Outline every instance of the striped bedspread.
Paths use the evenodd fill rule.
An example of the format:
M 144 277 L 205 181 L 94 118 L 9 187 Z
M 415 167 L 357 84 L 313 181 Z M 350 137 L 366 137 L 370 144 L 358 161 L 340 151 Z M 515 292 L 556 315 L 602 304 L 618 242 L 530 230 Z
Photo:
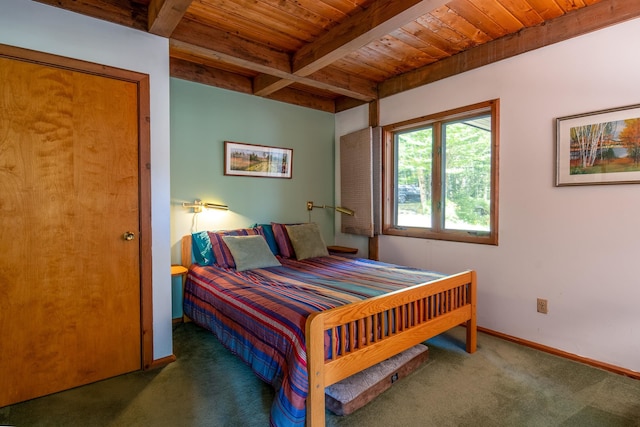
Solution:
M 215 266 L 192 266 L 186 281 L 184 304 L 185 314 L 196 323 L 212 331 L 224 345 L 250 365 L 257 375 L 276 389 L 276 395 L 271 410 L 271 424 L 275 426 L 303 426 L 305 422 L 306 400 L 308 389 L 305 337 L 305 322 L 310 313 L 331 308 L 444 277 L 443 274 L 362 259 L 328 256 L 299 261 L 280 258 L 282 266 L 239 272 L 232 268 L 222 268 Z

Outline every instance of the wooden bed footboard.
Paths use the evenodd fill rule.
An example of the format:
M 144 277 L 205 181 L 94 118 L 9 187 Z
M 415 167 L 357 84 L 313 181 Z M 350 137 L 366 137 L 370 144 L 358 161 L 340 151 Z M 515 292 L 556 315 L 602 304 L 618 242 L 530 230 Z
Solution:
M 378 363 L 413 346 L 461 324 L 466 324 L 466 352 L 475 353 L 477 342 L 476 307 L 476 271 L 467 271 L 406 289 L 312 314 L 308 319 L 306 325 L 307 363 L 309 382 L 309 393 L 307 399 L 307 426 L 325 426 L 325 387 Z M 328 332 L 333 350 L 331 356 L 325 360 L 325 336 Z

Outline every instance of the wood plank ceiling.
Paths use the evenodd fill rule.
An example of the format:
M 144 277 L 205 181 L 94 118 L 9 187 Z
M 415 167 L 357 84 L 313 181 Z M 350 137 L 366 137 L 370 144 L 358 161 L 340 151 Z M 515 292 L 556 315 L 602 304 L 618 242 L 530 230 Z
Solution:
M 528 51 L 640 16 L 640 1 L 616 0 L 249 0 L 36 0 L 41 2 L 169 38 L 171 76 L 196 82 L 330 112 L 338 112 Z

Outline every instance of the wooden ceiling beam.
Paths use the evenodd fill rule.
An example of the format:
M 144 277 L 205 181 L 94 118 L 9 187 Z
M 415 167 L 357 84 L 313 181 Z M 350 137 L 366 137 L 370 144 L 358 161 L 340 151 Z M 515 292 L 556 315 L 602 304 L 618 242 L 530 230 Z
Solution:
M 150 33 L 169 38 L 183 17 L 193 0 L 151 0 L 148 7 L 148 30 Z
M 336 61 L 343 62 L 348 59 L 345 55 L 351 54 L 428 13 L 446 4 L 447 0 L 376 0 L 301 49 L 293 55 L 195 20 L 186 13 L 193 0 L 34 0 L 38 2 L 143 31 L 170 37 L 172 76 L 190 79 L 224 88 L 281 100 L 290 99 L 297 105 L 304 105 L 329 111 L 331 103 L 335 111 L 395 94 L 498 61 L 631 19 L 640 17 L 640 2 L 624 0 L 581 0 L 589 5 L 572 11 L 534 27 L 527 28 L 420 68 L 389 79 L 379 84 L 354 74 L 339 72 L 330 65 Z M 320 95 L 287 88 L 293 82 L 336 95 Z M 187 68 L 188 55 L 202 58 L 202 65 L 192 64 Z
M 280 78 L 272 75 L 265 74 L 261 74 L 254 79 L 254 94 L 260 96 L 268 96 L 294 83 L 300 83 L 318 89 L 329 91 L 344 96 L 368 102 L 377 98 L 377 85 L 375 82 L 350 75 L 327 68 L 319 71 L 308 77 L 301 77 L 294 75 L 284 76 Z
M 378 98 L 377 83 L 371 80 L 350 74 L 344 73 L 343 71 L 327 67 L 305 78 L 301 82 L 308 85 L 313 85 L 318 88 L 330 90 L 338 94 L 367 102 Z
M 259 74 L 254 80 L 254 94 L 258 96 L 268 96 L 288 86 L 295 82 L 286 78 L 280 78 L 272 75 L 266 74 Z
M 425 14 L 446 4 L 448 1 L 438 0 L 378 0 L 359 13 L 351 16 L 339 25 L 331 29 L 315 41 L 304 46 L 293 56 L 293 73 L 300 76 L 307 76 L 325 67 L 368 44 L 383 37 Z
M 446 3 L 441 0 L 380 0 L 375 2 L 361 12 L 352 16 L 342 23 L 329 31 L 315 41 L 306 45 L 293 55 L 293 74 L 300 77 L 306 77 L 318 72 L 347 55 L 373 41 L 378 40 L 382 37 Z M 264 96 L 282 89 L 296 80 L 290 79 L 279 80 L 272 78 L 262 78 L 256 88 L 256 95 Z M 339 94 L 369 102 L 377 97 L 377 93 L 373 96 L 356 96 L 352 93 L 335 91 Z
M 444 4 L 443 0 L 378 0 L 358 14 L 354 14 L 342 23 L 329 31 L 315 41 L 306 45 L 293 55 L 293 75 L 304 77 L 309 76 L 325 68 L 343 57 L 373 41 L 377 40 L 393 31 Z M 288 79 L 282 80 L 272 79 L 262 79 L 261 83 L 269 81 L 267 85 L 257 87 L 257 95 L 265 95 L 279 90 L 294 82 Z M 370 101 L 376 98 L 366 98 L 356 96 L 357 100 Z M 343 95 L 353 97 L 349 93 L 337 92 Z
M 252 79 L 250 78 L 226 71 L 179 59 L 170 58 L 170 75 L 173 77 L 230 90 L 248 94 L 252 94 Z
M 170 58 L 170 73 L 172 77 L 229 90 L 249 94 L 253 94 L 252 79 L 248 77 L 238 75 L 234 73 L 179 59 Z M 335 113 L 335 104 L 333 100 L 301 91 L 288 88 L 287 88 L 265 97 L 270 99 L 327 112 Z
M 284 77 L 291 74 L 290 57 L 285 53 L 268 47 L 233 35 L 221 30 L 193 21 L 184 18 L 172 33 L 171 46 L 178 46 L 182 49 L 195 51 L 199 54 L 208 56 L 213 59 L 260 72 Z
M 548 21 L 542 25 L 522 29 L 518 32 L 475 47 L 421 68 L 391 78 L 381 83 L 378 88 L 380 98 L 386 97 L 415 88 L 501 60 L 513 57 L 517 55 L 575 37 L 632 19 L 640 17 L 640 2 L 632 2 L 624 0 L 603 0 L 600 2 L 571 12 Z
M 143 31 L 147 31 L 147 7 L 130 1 L 124 2 L 121 0 L 34 0 L 40 3 L 45 4 L 81 14 Z
M 255 53 L 259 47 L 249 42 L 239 42 L 237 38 L 233 38 L 226 34 L 226 41 L 222 43 L 223 32 L 217 32 L 200 24 L 190 23 L 188 32 L 180 24 L 170 41 L 170 48 L 212 60 L 248 69 L 262 74 L 254 79 L 254 94 L 261 96 L 268 96 L 295 82 L 320 89 L 331 91 L 339 94 L 368 102 L 373 99 L 377 98 L 377 84 L 372 81 L 355 76 L 350 76 L 330 70 L 322 70 L 309 77 L 296 76 L 290 72 L 288 55 L 263 48 L 261 52 L 253 56 L 246 55 L 248 43 Z M 256 56 L 264 59 L 260 61 L 255 61 Z
M 287 87 L 266 97 L 266 98 L 313 109 L 331 113 L 335 113 L 335 102 L 331 99 L 326 98 L 290 88 Z
M 340 97 L 335 100 L 335 105 L 336 113 L 348 110 L 362 105 L 367 104 L 366 102 L 346 97 Z

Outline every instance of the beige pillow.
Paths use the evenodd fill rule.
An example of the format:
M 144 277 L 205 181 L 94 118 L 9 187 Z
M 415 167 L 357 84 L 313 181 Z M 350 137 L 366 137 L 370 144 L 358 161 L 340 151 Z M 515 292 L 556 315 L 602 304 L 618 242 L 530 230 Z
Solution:
M 233 257 L 237 271 L 243 271 L 252 269 L 279 266 L 281 265 L 270 249 L 264 237 L 260 235 L 254 235 L 252 236 L 223 236 L 222 239 L 229 249 Z
M 293 225 L 287 225 L 286 229 L 294 250 L 297 259 L 300 260 L 313 257 L 328 256 L 328 251 L 317 224 L 313 223 L 305 223 L 307 224 Z

